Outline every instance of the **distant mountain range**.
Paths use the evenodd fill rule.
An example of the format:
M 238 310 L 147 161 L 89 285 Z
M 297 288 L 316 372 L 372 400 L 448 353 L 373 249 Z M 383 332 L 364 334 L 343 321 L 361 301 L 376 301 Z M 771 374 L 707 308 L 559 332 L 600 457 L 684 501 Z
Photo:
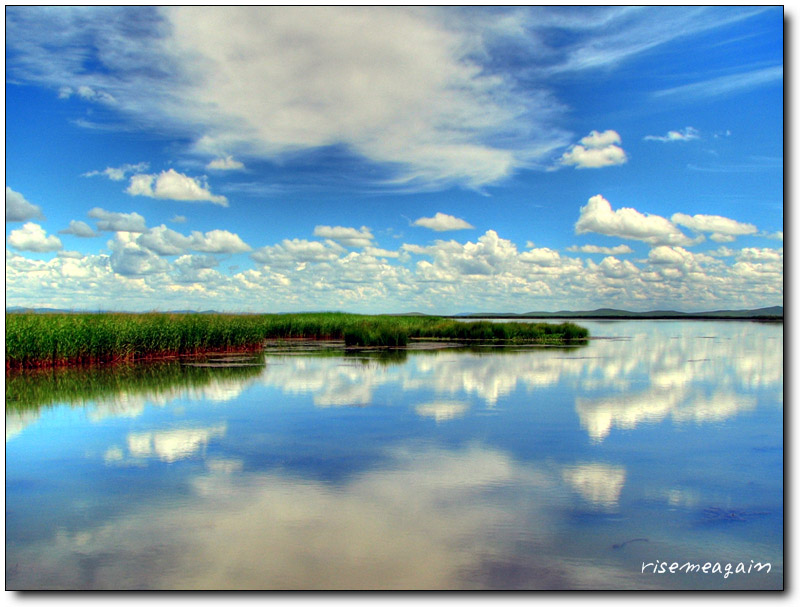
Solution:
M 659 310 L 643 312 L 634 312 L 626 310 L 606 308 L 601 308 L 589 311 L 568 311 L 546 312 L 538 311 L 523 313 L 499 313 L 495 312 L 463 313 L 451 315 L 455 318 L 501 318 L 508 319 L 541 318 L 564 319 L 749 319 L 782 320 L 784 315 L 783 305 L 757 309 L 737 310 L 720 310 L 690 313 L 671 310 Z M 44 313 L 89 313 L 93 311 L 85 310 L 71 310 L 51 308 L 28 308 L 16 306 L 5 309 L 9 313 L 29 312 Z M 183 313 L 214 314 L 219 312 L 212 310 L 197 311 L 189 310 L 171 310 L 163 313 Z M 426 316 L 421 313 L 402 313 L 395 316 Z
M 479 318 L 563 318 L 586 319 L 782 319 L 784 315 L 783 306 L 773 306 L 764 308 L 740 310 L 719 310 L 699 312 L 683 312 L 671 310 L 658 310 L 643 312 L 635 312 L 626 310 L 606 308 L 601 308 L 589 311 L 569 311 L 545 312 L 537 311 L 517 314 L 513 313 L 464 313 L 455 315 L 456 317 Z

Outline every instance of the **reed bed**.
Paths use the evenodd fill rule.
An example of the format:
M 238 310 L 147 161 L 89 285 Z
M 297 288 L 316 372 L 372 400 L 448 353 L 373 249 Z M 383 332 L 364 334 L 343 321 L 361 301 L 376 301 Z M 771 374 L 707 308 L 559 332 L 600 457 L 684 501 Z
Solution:
M 346 346 L 365 347 L 403 347 L 414 339 L 521 343 L 526 342 L 557 344 L 586 339 L 588 330 L 571 323 L 495 323 L 483 321 L 463 322 L 439 317 L 417 316 L 369 316 L 332 312 L 319 313 L 245 315 L 223 314 L 171 314 L 157 313 L 135 314 L 108 313 L 92 314 L 54 314 L 14 313 L 6 314 L 6 369 L 47 367 L 77 364 L 99 364 L 215 352 L 259 350 L 266 339 L 312 338 L 322 340 L 344 340 Z

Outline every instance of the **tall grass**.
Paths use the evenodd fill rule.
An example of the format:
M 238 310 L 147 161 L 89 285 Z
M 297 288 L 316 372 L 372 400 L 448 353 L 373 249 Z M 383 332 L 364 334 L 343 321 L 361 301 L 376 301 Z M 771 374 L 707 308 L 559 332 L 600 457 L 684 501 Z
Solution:
M 463 322 L 438 317 L 372 316 L 338 313 L 275 314 L 253 315 L 210 314 L 56 314 L 6 313 L 6 368 L 50 367 L 71 364 L 94 364 L 194 354 L 211 351 L 259 350 L 266 339 L 310 338 L 344 340 L 346 346 L 371 347 L 402 347 L 414 339 L 438 339 L 464 341 L 563 343 L 586 338 L 589 331 L 574 324 Z

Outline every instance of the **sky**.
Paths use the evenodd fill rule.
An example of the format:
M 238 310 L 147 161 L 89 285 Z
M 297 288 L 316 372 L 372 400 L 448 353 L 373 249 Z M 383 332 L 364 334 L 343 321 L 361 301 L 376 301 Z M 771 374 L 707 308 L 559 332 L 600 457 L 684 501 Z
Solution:
M 783 7 L 694 7 L 84 7 L 6 7 L 6 305 L 84 310 L 274 312 L 333 310 L 363 313 L 526 312 L 612 308 L 692 311 L 783 306 Z

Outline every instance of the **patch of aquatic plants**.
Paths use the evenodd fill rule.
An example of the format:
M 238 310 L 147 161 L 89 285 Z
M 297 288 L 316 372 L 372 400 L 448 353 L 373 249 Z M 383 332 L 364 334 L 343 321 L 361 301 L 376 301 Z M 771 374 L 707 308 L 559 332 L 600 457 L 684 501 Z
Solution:
M 158 313 L 136 314 L 58 314 L 6 313 L 6 369 L 48 367 L 75 364 L 96 364 L 190 355 L 213 351 L 220 352 L 260 350 L 266 340 L 285 339 L 343 340 L 346 347 L 370 347 L 393 348 L 404 347 L 412 340 L 440 340 L 465 342 L 562 344 L 584 339 L 589 335 L 587 330 L 571 323 L 495 323 L 483 321 L 461 322 L 451 319 L 423 316 L 369 316 L 341 313 L 267 314 L 259 315 L 207 314 L 166 314 Z

